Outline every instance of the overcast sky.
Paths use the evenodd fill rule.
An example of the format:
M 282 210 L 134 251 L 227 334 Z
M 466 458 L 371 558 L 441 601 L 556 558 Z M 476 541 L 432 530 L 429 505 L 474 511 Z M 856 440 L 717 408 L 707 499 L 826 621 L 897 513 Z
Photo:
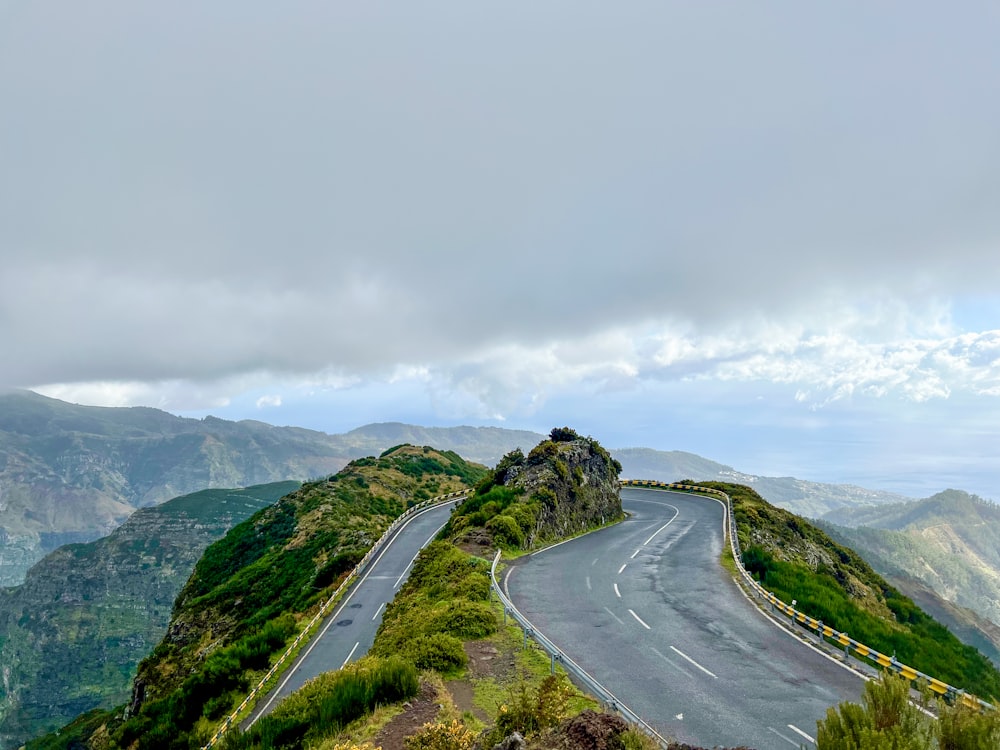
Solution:
M 995 2 L 678 3 L 101 2 L 0 1 L 0 383 L 86 404 L 156 406 L 181 415 L 249 418 L 339 432 L 370 422 L 497 425 L 544 430 L 566 423 L 610 446 L 689 450 L 749 472 L 849 482 L 921 496 L 952 486 L 1000 500 L 1000 9 Z

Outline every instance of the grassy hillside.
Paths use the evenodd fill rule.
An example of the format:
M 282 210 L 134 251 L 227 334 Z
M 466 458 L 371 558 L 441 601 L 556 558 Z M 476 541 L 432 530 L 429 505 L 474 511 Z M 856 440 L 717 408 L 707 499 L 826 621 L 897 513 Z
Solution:
M 732 499 L 744 565 L 764 586 L 786 602 L 796 600 L 798 609 L 882 653 L 895 655 L 901 662 L 988 700 L 1000 699 L 1000 672 L 977 650 L 960 642 L 952 633 L 925 613 L 882 578 L 854 551 L 836 543 L 814 525 L 797 516 L 770 504 L 749 487 L 722 483 L 701 483 L 728 492 Z
M 220 720 L 237 704 L 313 612 L 401 511 L 420 500 L 468 487 L 484 475 L 485 468 L 466 462 L 455 454 L 406 445 L 391 449 L 380 457 L 358 459 L 333 477 L 309 483 L 238 525 L 205 552 L 177 598 L 166 636 L 139 668 L 125 722 L 114 713 L 80 719 L 88 725 L 79 730 L 88 736 L 96 730 L 106 748 L 160 749 L 201 747 Z M 52 747 L 50 739 L 31 746 Z
M 61 726 L 83 711 L 120 704 L 128 698 L 137 664 L 164 635 L 175 598 L 205 548 L 239 522 L 299 487 L 299 482 L 284 482 L 230 490 L 207 490 L 172 500 L 156 507 L 140 510 L 109 536 L 95 542 L 63 546 L 33 566 L 24 585 L 0 591 L 0 668 L 5 676 L 0 688 L 0 747 Z

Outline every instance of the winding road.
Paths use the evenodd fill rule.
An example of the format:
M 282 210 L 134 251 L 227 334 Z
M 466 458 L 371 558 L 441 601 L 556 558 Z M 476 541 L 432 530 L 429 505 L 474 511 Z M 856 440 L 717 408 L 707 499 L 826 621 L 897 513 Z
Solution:
M 762 616 L 719 563 L 723 542 L 724 508 L 713 500 L 681 493 L 623 488 L 620 497 L 630 517 L 621 523 L 513 562 L 504 581 L 511 598 L 520 611 L 560 649 L 666 737 L 707 747 L 744 745 L 762 750 L 813 746 L 817 723 L 830 707 L 843 700 L 860 701 L 864 681 L 833 658 L 816 652 Z
M 400 527 L 367 567 L 359 579 L 322 623 L 320 631 L 304 649 L 277 687 L 259 701 L 252 714 L 241 726 L 246 729 L 269 712 L 285 697 L 319 674 L 338 669 L 366 654 L 373 644 L 385 608 L 405 581 L 420 550 L 430 542 L 448 519 L 456 500 L 437 505 L 415 514 Z

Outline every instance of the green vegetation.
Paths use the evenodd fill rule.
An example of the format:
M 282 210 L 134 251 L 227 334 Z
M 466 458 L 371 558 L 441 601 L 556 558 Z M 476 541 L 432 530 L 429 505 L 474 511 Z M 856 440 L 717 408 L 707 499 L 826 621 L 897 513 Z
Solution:
M 553 428 L 548 439 L 539 443 L 526 455 L 518 448 L 504 456 L 494 469 L 480 480 L 473 495 L 460 504 L 442 533 L 442 537 L 474 544 L 499 547 L 510 553 L 535 548 L 553 540 L 565 538 L 623 518 L 618 491 L 618 481 L 621 465 L 593 438 L 580 436 L 569 427 Z
M 939 704 L 939 721 L 931 720 L 909 701 L 909 688 L 906 680 L 884 672 L 879 680 L 870 681 L 866 684 L 862 704 L 844 703 L 828 710 L 826 718 L 818 722 L 816 741 L 818 750 L 994 750 L 1000 746 L 1000 716 L 997 712 L 983 713 L 958 705 Z
M 496 615 L 488 603 L 490 594 L 489 565 L 486 561 L 466 554 L 447 542 L 437 541 L 427 546 L 418 558 L 407 581 L 385 611 L 379 631 L 371 651 L 372 655 L 400 654 L 409 659 L 419 668 L 450 674 L 460 671 L 467 663 L 461 641 L 486 637 L 497 630 Z
M 229 527 L 299 488 L 299 482 L 283 482 L 240 489 L 211 489 L 176 498 L 157 506 L 139 510 L 111 534 L 95 542 L 62 546 L 37 564 L 29 584 L 0 592 L 0 669 L 6 676 L 0 691 L 0 737 L 15 745 L 43 732 L 55 730 L 83 712 L 121 704 L 129 698 L 137 665 L 166 631 L 171 614 L 171 606 L 204 549 L 224 535 Z
M 945 624 L 966 642 L 977 647 L 996 664 L 1000 665 L 1000 584 L 1000 507 L 963 492 L 949 490 L 918 502 L 838 511 L 817 524 L 835 540 L 856 550 L 881 574 Z M 935 601 L 932 592 L 942 601 Z M 831 521 L 847 525 L 836 526 Z
M 358 459 L 334 477 L 313 482 L 233 529 L 225 538 L 208 549 L 177 599 L 168 635 L 140 667 L 138 682 L 146 694 L 125 722 L 94 716 L 79 738 L 110 750 L 188 750 L 205 742 L 218 725 L 263 674 L 317 606 L 398 513 L 427 494 L 442 494 L 476 483 L 478 490 L 454 516 L 461 533 L 478 530 L 507 545 L 526 545 L 559 538 L 560 528 L 572 533 L 621 517 L 616 464 L 597 442 L 561 428 L 527 457 L 515 452 L 489 474 L 452 454 L 404 445 L 377 458 Z M 465 553 L 445 536 L 425 547 L 404 585 L 387 609 L 370 655 L 356 665 L 313 681 L 245 735 L 227 734 L 225 748 L 333 748 L 377 707 L 416 694 L 422 669 L 426 680 L 469 679 L 467 642 L 504 644 L 512 664 L 533 664 L 496 680 L 492 693 L 504 696 L 487 709 L 497 738 L 515 729 L 532 737 L 549 731 L 574 709 L 595 707 L 559 675 L 549 675 L 549 663 L 533 647 L 521 650 L 520 639 L 499 628 L 501 609 L 490 601 L 489 561 Z M 468 712 L 463 719 L 440 717 L 411 741 L 412 750 L 466 748 L 484 724 Z M 531 476 L 531 493 L 515 480 Z M 477 678 L 476 695 L 483 695 L 483 678 Z
M 100 725 L 108 748 L 183 750 L 203 745 L 223 717 L 233 710 L 342 579 L 400 512 L 424 495 L 443 494 L 464 488 L 484 475 L 486 469 L 466 463 L 455 454 L 404 445 L 378 459 L 360 459 L 334 476 L 305 484 L 299 490 L 233 528 L 224 538 L 207 549 L 176 601 L 168 634 L 138 669 L 138 708 L 122 723 L 119 711 L 106 714 Z M 472 627 L 471 613 L 450 608 L 440 614 L 447 627 Z M 381 684 L 379 675 L 398 672 L 392 661 L 359 680 Z M 389 693 L 378 687 L 371 700 L 383 703 Z M 296 713 L 278 734 L 301 724 Z M 336 713 L 327 699 L 316 698 L 322 710 Z
M 248 732 L 228 732 L 221 746 L 225 750 L 253 750 L 268 748 L 302 748 L 336 735 L 351 722 L 371 712 L 377 706 L 393 703 L 415 696 L 419 687 L 418 671 L 411 662 L 396 656 L 380 659 L 368 656 L 338 671 L 326 673 L 314 679 L 279 704 L 273 712 L 259 720 Z
M 797 601 L 796 608 L 874 649 L 918 670 L 989 700 L 1000 698 L 1000 674 L 987 659 L 974 648 L 961 643 L 953 634 L 926 614 L 882 578 L 854 552 L 833 542 L 825 533 L 798 516 L 769 504 L 750 488 L 740 485 L 710 482 L 701 485 L 723 490 L 731 496 L 745 568 L 767 589 L 786 602 Z

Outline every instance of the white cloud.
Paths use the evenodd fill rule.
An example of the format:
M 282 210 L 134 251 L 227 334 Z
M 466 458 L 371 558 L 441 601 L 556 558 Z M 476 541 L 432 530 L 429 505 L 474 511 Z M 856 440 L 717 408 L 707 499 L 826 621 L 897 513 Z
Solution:
M 280 407 L 282 404 L 282 397 L 279 395 L 266 395 L 256 399 L 256 405 L 258 409 L 261 409 L 271 407 Z

